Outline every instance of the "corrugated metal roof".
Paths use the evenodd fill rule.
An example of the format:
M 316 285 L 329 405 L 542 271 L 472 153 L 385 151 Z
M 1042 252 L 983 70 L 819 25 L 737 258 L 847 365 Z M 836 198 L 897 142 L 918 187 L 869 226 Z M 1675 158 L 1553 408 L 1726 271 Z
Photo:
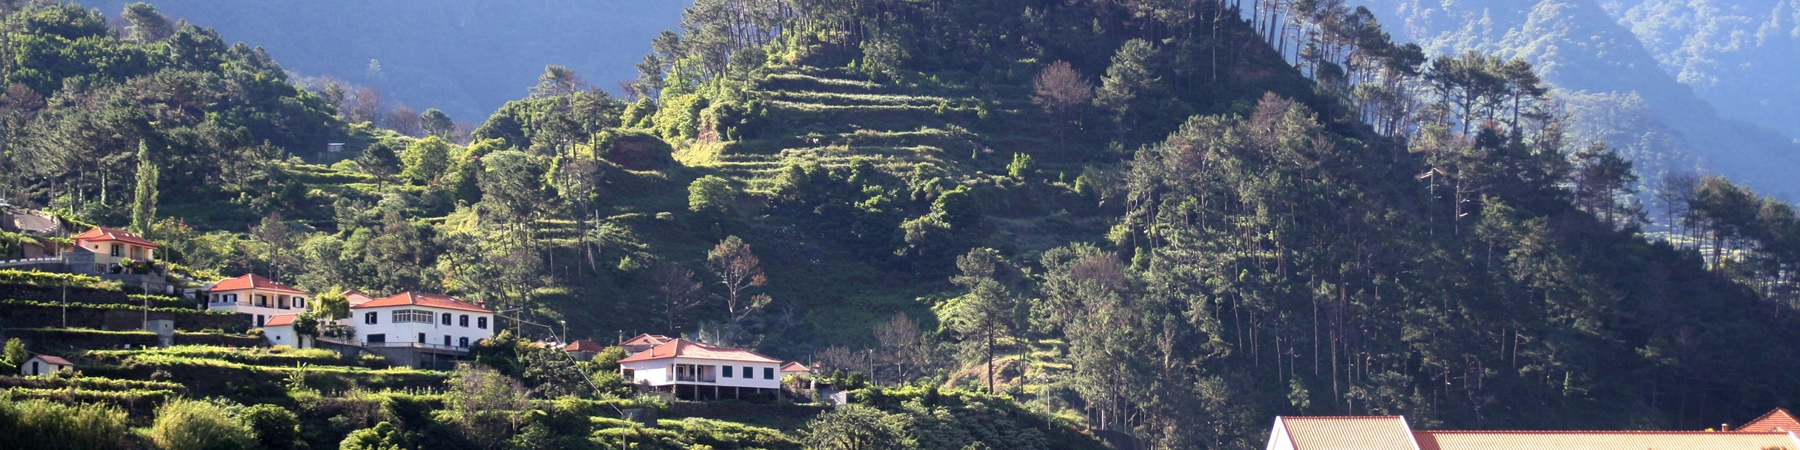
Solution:
M 1279 417 L 1279 425 L 1284 428 L 1295 449 L 1300 450 L 1418 450 L 1409 427 L 1402 416 L 1316 416 L 1312 417 Z
M 1787 433 L 1699 432 L 1677 431 L 1423 431 L 1414 433 L 1420 450 L 1694 450 L 1796 450 L 1800 448 L 1794 437 Z

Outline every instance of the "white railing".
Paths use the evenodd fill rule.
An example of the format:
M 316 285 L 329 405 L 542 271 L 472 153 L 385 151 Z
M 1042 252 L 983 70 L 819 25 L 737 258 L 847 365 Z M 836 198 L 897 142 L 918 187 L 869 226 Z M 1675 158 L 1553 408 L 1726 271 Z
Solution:
M 470 350 L 466 347 L 426 343 L 408 342 L 373 342 L 365 344 L 365 347 L 376 348 L 418 348 L 432 350 L 444 350 L 466 353 Z
M 30 258 L 8 259 L 0 260 L 0 267 L 6 266 L 23 265 L 30 265 L 48 263 L 63 263 L 62 257 L 40 257 L 38 258 Z

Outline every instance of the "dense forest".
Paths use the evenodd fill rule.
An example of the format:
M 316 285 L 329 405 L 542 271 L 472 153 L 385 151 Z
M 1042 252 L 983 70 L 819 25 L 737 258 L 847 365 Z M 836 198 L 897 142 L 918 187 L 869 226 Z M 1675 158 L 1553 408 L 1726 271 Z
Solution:
M 1644 176 L 1606 142 L 1572 138 L 1566 105 L 1529 62 L 1474 53 L 1429 57 L 1421 46 L 1394 40 L 1369 10 L 1337 2 L 1185 1 L 698 0 L 644 58 L 628 99 L 606 94 L 563 66 L 547 66 L 537 85 L 464 136 L 439 113 L 383 121 L 345 85 L 298 88 L 267 53 L 134 4 L 116 22 L 74 4 L 2 1 L 5 96 L 0 103 L 5 199 L 89 223 L 124 224 L 166 244 L 171 265 L 197 275 L 259 273 L 318 292 L 436 290 L 519 313 L 508 325 L 527 337 L 566 332 L 602 340 L 642 332 L 675 333 L 808 361 L 911 394 L 863 399 L 889 412 L 850 408 L 819 429 L 867 433 L 930 448 L 1056 446 L 1055 440 L 927 439 L 932 420 L 953 421 L 950 411 L 904 413 L 943 386 L 1004 394 L 1033 412 L 1160 448 L 1260 448 L 1274 414 L 1403 414 L 1421 428 L 1692 429 L 1739 421 L 1800 398 L 1782 374 L 1800 368 L 1792 266 L 1800 259 L 1800 225 L 1791 206 L 1716 176 L 1652 175 L 1659 190 L 1640 190 Z M 327 142 L 346 142 L 346 153 L 323 153 Z

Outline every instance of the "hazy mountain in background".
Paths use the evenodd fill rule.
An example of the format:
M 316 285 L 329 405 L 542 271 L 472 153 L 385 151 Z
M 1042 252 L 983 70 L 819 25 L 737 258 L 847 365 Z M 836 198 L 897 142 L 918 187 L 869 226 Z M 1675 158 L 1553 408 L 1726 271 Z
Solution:
M 593 85 L 616 93 L 617 81 L 636 78 L 635 64 L 650 50 L 650 39 L 662 31 L 675 27 L 687 2 L 676 0 L 545 0 L 500 2 L 475 0 L 160 0 L 151 2 L 163 14 L 217 29 L 227 41 L 252 43 L 268 50 L 286 69 L 308 77 L 331 75 L 357 84 L 377 87 L 391 105 L 405 104 L 419 110 L 436 107 L 450 114 L 455 120 L 479 123 L 505 102 L 523 96 L 548 63 L 568 66 Z M 103 0 L 87 3 L 114 18 L 119 15 L 128 0 Z
M 1668 72 L 1717 107 L 1723 116 L 1755 123 L 1782 132 L 1791 138 L 1800 139 L 1800 75 L 1800 19 L 1800 0 L 1734 0 L 1727 2 L 1703 0 L 1611 1 L 1602 5 L 1622 25 L 1631 30 Z
M 1497 0 L 1446 2 L 1419 0 L 1362 0 L 1355 3 L 1369 6 L 1398 38 L 1416 41 L 1431 54 L 1449 54 L 1472 50 L 1508 57 L 1523 57 L 1539 67 L 1546 79 L 1561 89 L 1576 120 L 1572 130 L 1580 140 L 1602 139 L 1636 160 L 1648 186 L 1664 171 L 1700 168 L 1732 177 L 1771 193 L 1800 194 L 1800 182 L 1792 178 L 1792 169 L 1800 165 L 1800 146 L 1788 135 L 1736 118 L 1740 115 L 1725 115 L 1663 68 L 1663 64 L 1633 33 L 1592 0 L 1544 0 L 1532 2 Z

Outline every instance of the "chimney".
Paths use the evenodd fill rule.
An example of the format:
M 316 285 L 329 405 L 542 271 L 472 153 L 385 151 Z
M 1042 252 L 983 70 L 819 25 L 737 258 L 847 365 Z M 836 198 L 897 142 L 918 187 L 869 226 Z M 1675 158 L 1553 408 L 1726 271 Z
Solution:
M 1731 428 L 1729 424 L 1721 424 L 1720 430 L 1723 432 L 1732 432 Z

